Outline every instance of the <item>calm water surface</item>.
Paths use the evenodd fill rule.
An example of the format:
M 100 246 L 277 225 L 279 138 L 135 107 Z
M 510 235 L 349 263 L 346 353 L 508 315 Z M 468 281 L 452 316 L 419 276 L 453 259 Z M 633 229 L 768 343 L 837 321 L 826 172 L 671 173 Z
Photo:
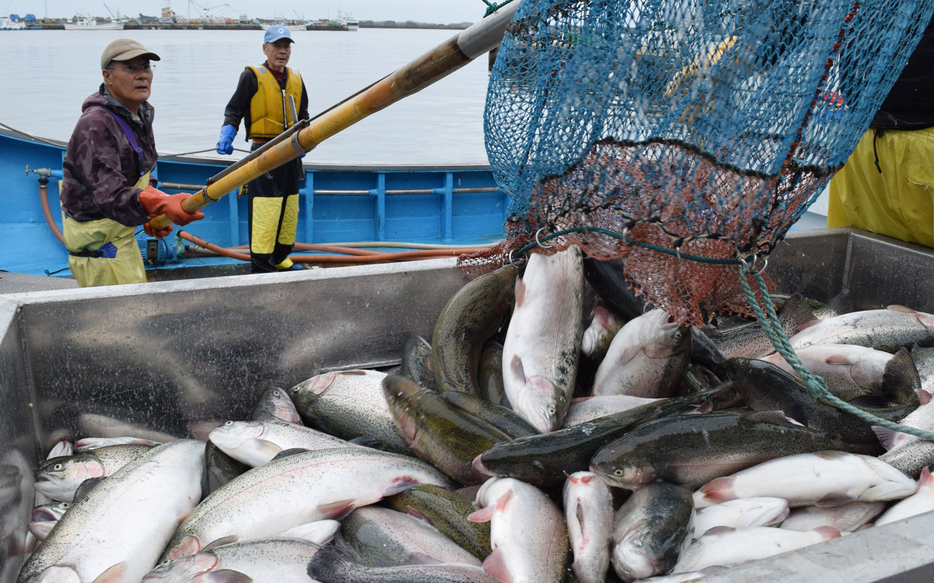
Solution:
M 163 58 L 157 64 L 150 101 L 156 109 L 155 134 L 160 154 L 192 152 L 214 147 L 223 123 L 223 111 L 245 65 L 263 63 L 261 31 L 194 31 L 130 30 L 124 31 L 0 31 L 0 78 L 6 79 L 0 92 L 0 123 L 34 135 L 67 141 L 80 114 L 80 104 L 101 84 L 100 56 L 107 43 L 121 37 L 135 38 Z M 372 163 L 485 163 L 487 159 L 483 143 L 483 111 L 488 79 L 485 55 L 433 85 L 377 113 L 325 141 L 305 157 L 306 163 L 323 162 Z M 294 45 L 290 65 L 301 73 L 309 93 L 309 111 L 312 115 L 338 103 L 458 33 L 454 30 L 363 29 L 353 32 L 293 32 Z M 241 125 L 234 147 L 247 150 Z

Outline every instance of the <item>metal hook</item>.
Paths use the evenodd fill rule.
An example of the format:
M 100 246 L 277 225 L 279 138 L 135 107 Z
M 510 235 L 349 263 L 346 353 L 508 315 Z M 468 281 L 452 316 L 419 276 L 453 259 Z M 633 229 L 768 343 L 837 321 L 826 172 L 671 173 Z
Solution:
M 508 258 L 509 264 L 517 268 L 521 267 L 521 265 L 515 261 L 513 255 L 517 249 L 514 249 L 509 252 Z
M 544 227 L 543 227 L 536 231 L 535 236 L 535 240 L 538 245 L 539 246 L 544 249 L 549 249 L 553 247 L 555 245 L 548 244 L 550 245 L 546 245 L 540 241 L 539 237 L 540 233 L 544 230 Z

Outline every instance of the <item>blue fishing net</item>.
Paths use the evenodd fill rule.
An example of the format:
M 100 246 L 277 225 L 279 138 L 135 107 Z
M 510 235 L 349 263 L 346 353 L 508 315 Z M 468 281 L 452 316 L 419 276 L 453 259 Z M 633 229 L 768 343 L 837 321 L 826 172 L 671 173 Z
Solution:
M 626 275 L 638 292 L 682 321 L 697 323 L 720 311 L 742 311 L 736 266 L 714 262 L 768 254 L 810 205 L 849 156 L 910 55 L 934 11 L 932 0 L 524 0 L 502 43 L 490 79 L 485 116 L 487 154 L 499 186 L 512 198 L 506 225 L 507 241 L 493 252 L 461 260 L 463 266 L 477 270 L 505 261 L 513 251 L 563 232 L 535 251 L 550 253 L 577 243 L 593 258 L 626 258 Z

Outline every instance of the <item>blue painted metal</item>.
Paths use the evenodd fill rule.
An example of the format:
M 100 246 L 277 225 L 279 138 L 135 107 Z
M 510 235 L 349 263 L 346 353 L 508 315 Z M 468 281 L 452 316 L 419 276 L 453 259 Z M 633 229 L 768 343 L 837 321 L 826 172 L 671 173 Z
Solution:
M 299 217 L 297 241 L 324 244 L 383 241 L 468 246 L 492 243 L 503 239 L 503 226 L 510 201 L 497 187 L 488 165 L 435 166 L 425 165 L 305 165 L 305 178 L 300 185 Z M 42 213 L 37 175 L 25 173 L 25 169 L 47 168 L 60 173 L 65 144 L 0 130 L 0 270 L 23 273 L 68 275 L 66 250 L 53 235 Z M 183 229 L 222 248 L 248 244 L 248 199 L 231 192 L 223 200 L 203 208 L 206 218 Z M 154 173 L 162 189 L 170 193 L 197 190 L 230 162 L 202 157 L 168 157 L 160 160 Z M 61 228 L 58 181 L 54 179 L 48 183 L 48 200 L 56 224 Z M 225 258 L 180 259 L 179 263 L 159 268 L 182 268 L 193 264 L 214 265 L 235 262 Z M 181 255 L 187 242 L 178 242 Z

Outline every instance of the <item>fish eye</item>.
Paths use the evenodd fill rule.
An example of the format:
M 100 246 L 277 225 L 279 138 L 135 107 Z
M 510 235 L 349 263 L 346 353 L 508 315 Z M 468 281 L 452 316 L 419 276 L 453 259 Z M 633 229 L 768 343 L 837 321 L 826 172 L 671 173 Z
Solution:
M 70 508 L 71 506 L 71 504 L 66 502 L 62 502 L 61 504 L 61 508 L 66 509 Z
M 64 466 L 60 463 L 58 463 L 53 466 L 53 470 L 58 471 L 62 470 Z
M 547 412 L 549 416 L 553 416 L 556 412 L 556 407 L 553 405 L 549 405 L 547 409 Z
M 224 423 L 224 426 L 229 426 L 233 425 L 233 421 L 231 420 L 229 420 Z
M 277 390 L 271 392 L 272 396 L 277 398 L 281 396 L 279 391 Z
M 618 469 L 614 470 L 614 475 L 618 477 L 622 477 L 624 474 L 623 470 L 621 469 Z

